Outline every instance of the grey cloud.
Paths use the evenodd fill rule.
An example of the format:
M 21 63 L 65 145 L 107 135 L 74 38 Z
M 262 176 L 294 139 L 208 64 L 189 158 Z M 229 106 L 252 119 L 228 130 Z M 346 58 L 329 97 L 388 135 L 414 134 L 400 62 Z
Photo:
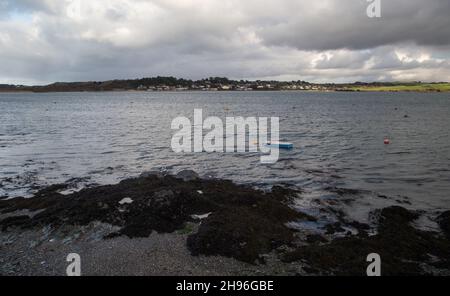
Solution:
M 293 14 L 286 19 L 281 19 L 278 24 L 268 27 L 262 26 L 259 31 L 266 43 L 274 45 L 283 44 L 305 50 L 327 50 L 344 48 L 351 49 L 365 49 L 390 44 L 406 42 L 413 42 L 419 45 L 446 45 L 450 44 L 450 5 L 450 0 L 432 0 L 428 1 L 416 0 L 397 0 L 381 1 L 382 13 L 382 18 L 367 18 L 366 11 L 368 3 L 364 0 L 347 0 L 333 1 L 326 1 L 327 9 L 311 6 L 313 12 Z M 308 10 L 308 6 L 305 2 L 304 10 Z
M 330 57 L 325 54 L 322 55 L 321 59 L 316 62 L 315 69 L 330 69 L 353 68 L 360 68 L 364 66 L 372 56 L 372 51 L 360 51 L 356 52 L 350 51 L 339 51 Z
M 228 76 L 232 78 L 250 78 L 302 79 L 313 81 L 334 81 L 338 82 L 400 79 L 411 76 L 423 80 L 429 79 L 450 80 L 450 17 L 450 2 L 446 0 L 382 0 L 382 19 L 369 19 L 365 13 L 368 3 L 364 0 L 329 0 L 317 1 L 295 0 L 267 1 L 262 4 L 260 0 L 198 1 L 157 0 L 151 1 L 137 0 L 85 1 L 79 13 L 68 8 L 70 2 L 55 0 L 28 0 L 8 1 L 0 0 L 0 47 L 0 83 L 15 81 L 34 81 L 39 82 L 97 80 L 163 75 L 172 75 L 194 79 L 210 76 Z M 34 16 L 26 20 L 10 17 L 14 11 Z

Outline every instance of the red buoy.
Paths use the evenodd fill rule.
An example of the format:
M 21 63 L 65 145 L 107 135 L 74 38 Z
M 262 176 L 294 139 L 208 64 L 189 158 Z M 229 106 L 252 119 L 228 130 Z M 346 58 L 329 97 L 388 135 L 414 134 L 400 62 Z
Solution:
M 390 140 L 386 138 L 385 140 L 384 138 L 384 143 L 385 145 L 389 145 L 390 144 Z

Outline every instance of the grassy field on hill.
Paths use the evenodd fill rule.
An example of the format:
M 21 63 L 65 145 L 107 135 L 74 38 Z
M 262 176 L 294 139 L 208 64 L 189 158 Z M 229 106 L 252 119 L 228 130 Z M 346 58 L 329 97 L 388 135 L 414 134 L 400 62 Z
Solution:
M 450 92 L 450 83 L 419 83 L 415 84 L 402 84 L 387 86 L 361 86 L 355 85 L 348 87 L 352 90 L 357 91 L 380 91 L 380 92 L 384 91 L 399 92 L 403 91 L 420 92 Z

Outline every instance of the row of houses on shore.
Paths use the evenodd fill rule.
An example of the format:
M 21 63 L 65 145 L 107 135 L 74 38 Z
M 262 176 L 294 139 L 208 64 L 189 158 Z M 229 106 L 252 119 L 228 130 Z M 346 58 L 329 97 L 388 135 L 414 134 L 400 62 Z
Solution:
M 315 90 L 320 91 L 333 90 L 330 88 L 322 85 L 304 84 L 250 84 L 236 85 L 232 84 L 216 85 L 200 85 L 194 84 L 188 87 L 184 86 L 170 86 L 166 85 L 150 86 L 141 85 L 136 89 L 139 91 L 187 91 L 191 90 L 204 91 L 258 91 L 283 90 Z

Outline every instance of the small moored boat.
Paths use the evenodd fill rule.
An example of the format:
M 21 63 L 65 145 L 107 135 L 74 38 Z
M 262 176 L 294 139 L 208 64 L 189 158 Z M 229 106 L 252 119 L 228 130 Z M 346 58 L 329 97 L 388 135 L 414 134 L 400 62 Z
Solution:
M 267 145 L 268 146 L 281 148 L 279 149 L 293 149 L 293 144 L 288 142 L 268 142 Z

